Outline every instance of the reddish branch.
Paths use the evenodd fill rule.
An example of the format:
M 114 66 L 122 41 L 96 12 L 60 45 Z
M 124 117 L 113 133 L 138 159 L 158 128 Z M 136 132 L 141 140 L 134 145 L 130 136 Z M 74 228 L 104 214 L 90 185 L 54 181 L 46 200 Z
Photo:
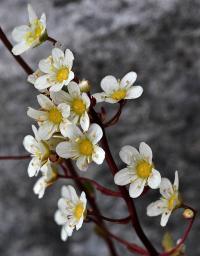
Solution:
M 117 219 L 109 218 L 101 215 L 101 218 L 106 221 L 118 224 L 126 224 L 130 222 L 131 217 L 129 216 L 125 218 Z M 94 216 L 96 215 L 92 212 L 94 211 L 89 211 L 88 209 L 87 216 L 91 217 L 89 216 Z
M 30 155 L 24 155 L 20 156 L 0 156 L 0 160 L 21 160 L 30 158 Z

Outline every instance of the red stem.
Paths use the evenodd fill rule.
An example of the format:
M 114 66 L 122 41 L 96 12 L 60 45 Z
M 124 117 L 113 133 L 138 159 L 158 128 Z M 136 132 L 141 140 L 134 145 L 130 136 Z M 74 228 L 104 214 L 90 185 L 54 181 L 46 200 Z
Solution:
M 23 155 L 21 156 L 0 156 L 0 160 L 19 160 L 26 159 L 30 158 L 30 155 Z
M 20 65 L 28 75 L 32 74 L 33 72 L 33 71 L 25 61 L 19 56 L 15 56 L 12 52 L 12 51 L 13 46 L 12 45 L 6 36 L 1 27 L 0 28 L 0 38 L 9 51 L 15 59 Z
M 55 46 L 55 45 L 57 42 L 58 41 L 53 38 L 49 36 L 47 38 L 48 41 L 52 42 L 54 46 Z
M 130 222 L 131 217 L 129 216 L 125 218 L 117 219 L 109 218 L 101 215 L 101 218 L 106 221 L 118 224 L 126 224 Z M 95 216 L 95 214 L 93 212 L 89 211 L 87 212 L 87 216 Z

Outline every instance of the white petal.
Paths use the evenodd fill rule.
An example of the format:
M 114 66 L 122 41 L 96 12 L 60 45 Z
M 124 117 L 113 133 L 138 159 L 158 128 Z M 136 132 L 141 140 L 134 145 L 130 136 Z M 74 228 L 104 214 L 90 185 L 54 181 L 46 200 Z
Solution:
M 143 88 L 140 86 L 135 86 L 131 87 L 130 89 L 128 89 L 125 99 L 134 99 L 138 98 L 142 95 L 143 91 Z
M 137 149 L 131 146 L 128 145 L 123 147 L 122 148 L 119 153 L 119 155 L 122 161 L 128 165 L 130 165 L 134 164 L 134 163 L 139 156 L 139 153 Z
M 98 124 L 94 123 L 89 127 L 87 134 L 88 138 L 92 141 L 93 144 L 95 144 L 100 141 L 103 135 L 103 132 L 101 128 Z
M 95 98 L 97 103 L 105 101 L 106 94 L 104 92 L 102 93 L 96 93 L 91 96 Z
M 152 172 L 152 173 L 148 179 L 148 183 L 149 187 L 153 188 L 151 189 L 155 189 L 159 188 L 161 181 L 161 176 L 159 172 L 157 170 L 153 169 Z
M 52 92 L 57 92 L 61 90 L 63 88 L 64 84 L 65 83 L 58 83 L 50 87 L 49 91 Z
M 128 168 L 125 168 L 121 170 L 115 174 L 114 179 L 115 184 L 122 186 L 126 185 L 130 183 L 132 182 L 130 181 L 134 179 L 134 175 L 129 172 Z
M 175 171 L 174 187 L 177 192 L 179 188 L 179 182 L 178 171 Z
M 74 203 L 78 203 L 77 202 L 79 199 L 77 195 L 76 191 L 73 186 L 69 185 L 67 186 L 62 186 L 61 193 L 62 197 L 64 197 L 66 199 L 70 200 Z
M 109 94 L 110 93 L 119 88 L 119 85 L 117 79 L 113 76 L 110 75 L 105 77 L 101 80 L 101 87 L 105 92 Z
M 79 97 L 80 95 L 80 89 L 77 83 L 73 82 L 70 82 L 67 87 L 70 95 L 74 97 Z
M 44 195 L 46 187 L 46 183 L 45 182 L 44 177 L 40 177 L 42 178 L 39 178 L 37 182 L 35 184 L 33 188 L 34 193 L 39 196 L 38 197 L 40 200 Z
M 81 96 L 86 106 L 86 109 L 88 109 L 90 105 L 90 100 L 86 93 L 82 93 L 82 96 Z
M 173 190 L 171 182 L 170 183 L 169 179 L 165 178 L 162 178 L 161 181 L 160 188 L 160 192 L 163 197 L 167 199 L 169 199 L 171 196 L 173 192 Z
M 68 120 L 66 121 L 64 123 L 64 121 L 60 123 L 60 126 L 59 126 L 61 134 L 65 137 L 69 136 L 68 135 L 68 129 L 71 124 Z
M 69 117 L 70 113 L 70 106 L 69 105 L 65 103 L 60 103 L 62 104 L 59 104 L 57 108 L 59 109 L 57 110 L 60 110 L 62 114 L 63 119 L 67 119 L 65 118 Z
M 27 25 L 24 25 L 14 28 L 13 32 L 12 30 L 12 35 L 13 39 L 17 42 L 19 42 L 23 41 L 24 36 L 30 29 Z
M 68 235 L 66 229 L 63 227 L 62 226 L 61 233 L 61 240 L 65 242 L 66 240 L 67 242 Z
M 38 122 L 42 122 L 47 120 L 48 119 L 48 115 L 47 112 L 43 111 L 39 111 L 34 109 L 30 107 L 29 106 L 27 113 L 28 116 L 38 121 Z
M 48 75 L 43 75 L 37 78 L 35 81 L 34 85 L 36 89 L 41 90 L 47 89 L 47 88 L 51 86 L 51 84 L 49 82 L 49 75 L 47 74 Z
M 66 132 L 66 137 L 70 138 L 71 140 L 75 140 L 79 137 L 83 135 L 79 128 L 76 126 L 76 125 L 73 124 L 69 125 L 69 126 Z
M 27 7 L 28 11 L 29 21 L 31 23 L 37 19 L 38 18 L 34 10 L 30 4 L 28 4 Z
M 38 143 L 33 136 L 29 135 L 25 136 L 25 137 L 23 141 L 23 144 L 25 148 L 29 153 L 34 154 L 36 150 L 38 147 Z
M 87 201 L 85 192 L 82 192 L 80 197 L 80 201 L 84 204 L 84 210 L 86 207 Z
M 66 103 L 68 104 L 70 102 L 71 98 L 69 95 L 69 94 L 62 90 L 61 90 L 57 92 L 50 92 L 50 96 L 51 98 L 54 102 L 54 103 L 58 105 L 62 103 Z
M 58 130 L 57 126 L 52 123 L 51 123 L 47 121 L 48 122 L 42 123 L 42 124 L 39 128 L 38 132 L 40 137 L 41 137 L 42 140 L 46 140 L 50 139 L 53 134 L 58 131 Z
M 58 144 L 56 148 L 56 153 L 61 157 L 66 159 L 71 158 L 75 158 L 73 157 L 77 156 L 77 153 L 70 142 L 62 142 Z
M 79 230 L 82 226 L 84 219 L 82 216 L 79 221 L 76 225 L 76 230 Z
M 90 120 L 87 112 L 85 110 L 85 113 L 81 116 L 80 121 L 81 129 L 82 127 L 83 131 L 87 131 L 89 127 L 90 123 Z
M 171 214 L 171 211 L 167 210 L 162 214 L 160 225 L 161 224 L 162 227 L 166 226 L 166 225 Z
M 151 164 L 152 161 L 152 152 L 151 148 L 146 144 L 147 143 L 141 142 L 139 146 L 139 150 L 140 154 L 144 156 Z
M 12 49 L 12 53 L 15 55 L 19 55 L 21 54 L 30 48 L 31 48 L 31 46 L 25 43 L 27 42 L 23 41 L 15 45 Z
M 129 193 L 130 197 L 135 198 L 139 197 L 141 194 L 143 192 L 146 181 L 141 179 L 139 179 L 135 180 L 132 184 L 131 182 L 129 189 Z
M 132 71 L 132 72 L 127 73 L 122 79 L 120 83 L 121 86 L 124 87 L 130 86 L 135 82 L 137 78 L 137 74 L 136 73 Z
M 55 222 L 59 225 L 64 225 L 66 223 L 66 219 L 60 210 L 57 210 L 54 216 L 54 218 Z
M 46 17 L 45 13 L 43 13 L 40 18 L 40 22 L 41 22 L 44 28 L 45 31 L 46 25 Z
M 38 143 L 41 139 L 38 132 L 37 128 L 33 125 L 32 124 L 32 129 L 36 140 L 37 140 Z
M 163 201 L 164 200 L 158 200 L 148 205 L 147 210 L 147 215 L 151 217 L 156 216 L 157 216 L 163 213 L 165 207 L 166 207 Z
M 38 173 L 41 167 L 41 162 L 38 158 L 34 157 L 30 162 L 28 168 L 28 173 L 29 177 L 37 176 Z
M 54 48 L 52 51 L 52 55 L 53 59 L 54 62 L 58 63 L 64 59 L 64 54 L 62 50 L 58 48 Z
M 65 54 L 64 61 L 64 65 L 65 65 L 71 69 L 73 64 L 74 56 L 72 52 L 70 51 L 72 50 L 66 49 Z
M 42 94 L 41 94 L 37 96 L 38 103 L 39 103 L 42 108 L 42 109 L 49 110 L 53 108 L 54 106 L 55 108 L 55 106 L 51 100 L 46 96 Z
M 92 160 L 99 165 L 102 164 L 105 158 L 105 154 L 104 150 L 100 147 L 96 145 L 94 147 L 94 153 L 92 155 Z
M 52 74 L 52 67 L 51 63 L 50 58 L 45 58 L 47 59 L 42 59 L 39 63 L 39 68 L 42 72 L 50 74 L 51 72 Z
M 88 167 L 88 163 L 86 157 L 85 156 L 82 156 L 78 157 L 78 158 L 76 162 L 77 167 L 82 171 L 86 171 Z

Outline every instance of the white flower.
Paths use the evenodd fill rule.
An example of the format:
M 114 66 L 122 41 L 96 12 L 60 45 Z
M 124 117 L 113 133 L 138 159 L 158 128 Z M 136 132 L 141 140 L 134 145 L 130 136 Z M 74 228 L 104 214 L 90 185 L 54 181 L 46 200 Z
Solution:
M 50 91 L 57 91 L 61 90 L 64 85 L 68 85 L 70 81 L 74 79 L 74 74 L 71 69 L 72 69 L 73 62 L 74 58 L 73 53 L 68 49 L 66 49 L 65 53 L 60 49 L 55 47 L 52 51 L 52 55 L 47 58 L 40 61 L 39 64 L 39 70 L 44 73 L 36 79 L 34 84 L 35 88 L 39 90 L 43 90 L 49 88 Z
M 153 189 L 155 189 L 159 187 L 161 181 L 161 177 L 159 171 L 155 170 L 152 161 L 152 151 L 150 147 L 146 143 L 142 142 L 139 147 L 139 151 L 135 148 L 131 146 L 124 146 L 121 150 L 119 154 L 122 161 L 127 164 L 127 167 L 121 170 L 116 174 L 114 178 L 114 182 L 118 185 L 122 186 L 126 185 L 130 183 L 129 191 L 130 197 L 135 198 L 141 195 L 144 189 L 145 185 L 147 185 Z
M 43 110 L 36 110 L 32 108 L 28 108 L 27 115 L 37 121 L 39 125 L 39 129 L 38 131 L 40 135 L 40 137 L 44 140 L 48 140 L 55 132 L 59 132 L 60 131 L 63 136 L 66 136 L 66 131 L 68 127 L 71 122 L 68 119 L 68 118 L 70 114 L 70 106 L 64 103 L 62 103 L 57 106 L 46 96 L 42 94 L 41 94 L 37 96 L 38 101 L 42 109 Z
M 34 193 L 39 196 L 38 197 L 40 200 L 44 195 L 46 188 L 52 184 L 56 179 L 57 177 L 57 173 L 52 167 L 50 162 L 49 160 L 46 164 L 41 167 L 41 169 L 42 177 L 39 178 L 35 184 L 33 188 Z
M 69 185 L 70 186 L 63 186 L 61 190 L 61 197 L 58 202 L 58 209 L 55 214 L 55 220 L 57 224 L 62 226 L 61 233 L 61 240 L 66 241 L 69 236 L 71 236 L 74 229 L 79 230 L 82 226 L 86 209 L 87 200 L 84 192 L 82 192 L 80 198 L 78 197 L 76 192 L 74 188 L 73 187 Z
M 179 183 L 178 173 L 176 170 L 175 174 L 175 178 L 173 186 L 170 181 L 166 178 L 162 178 L 160 186 L 160 194 L 162 195 L 161 199 L 154 202 L 150 204 L 147 208 L 147 215 L 150 216 L 155 216 L 162 215 L 161 220 L 161 226 L 166 226 L 166 225 L 171 214 L 173 210 L 180 206 L 179 191 L 178 193 Z
M 71 158 L 75 160 L 76 160 L 76 164 L 80 170 L 84 170 L 83 171 L 87 169 L 89 163 L 93 161 L 98 164 L 101 165 L 105 157 L 105 153 L 103 149 L 96 144 L 100 141 L 101 137 L 102 139 L 103 134 L 102 130 L 100 126 L 96 124 L 92 124 L 89 128 L 87 132 L 83 133 L 81 131 L 77 126 L 73 125 L 69 126 L 67 130 L 66 136 L 70 140 L 66 142 L 62 142 L 57 146 L 56 151 L 59 156 L 66 159 Z
M 18 43 L 13 47 L 12 51 L 14 55 L 19 55 L 23 53 L 23 52 L 40 44 L 42 40 L 42 37 L 45 35 L 46 31 L 46 16 L 43 12 L 40 19 L 39 20 L 35 12 L 30 4 L 28 4 L 29 25 L 24 25 L 16 27 L 13 31 L 12 34 L 13 39 Z
M 93 95 L 97 102 L 101 102 L 104 101 L 110 103 L 115 103 L 121 101 L 119 100 L 128 99 L 134 99 L 140 97 L 144 89 L 140 86 L 132 86 L 135 81 L 136 81 L 137 75 L 135 72 L 128 72 L 121 80 L 117 80 L 114 76 L 110 76 L 110 75 L 103 78 L 101 82 L 101 88 L 105 91 L 101 93 L 97 93 Z
M 81 93 L 80 89 L 78 84 L 74 82 L 70 82 L 68 86 L 68 93 L 62 90 L 58 92 L 51 92 L 50 95 L 53 100 L 56 104 L 65 103 L 69 105 L 70 105 L 70 117 L 69 119 L 75 124 L 80 124 L 82 128 L 84 131 L 88 130 L 90 122 L 90 120 L 87 112 L 89 108 L 90 104 L 90 100 L 86 93 Z
M 41 139 L 35 126 L 32 126 L 33 131 L 35 136 L 35 139 L 33 136 L 29 135 L 25 136 L 24 141 L 23 139 L 23 144 L 26 150 L 30 153 L 31 153 L 32 159 L 29 164 L 28 169 L 28 173 L 29 177 L 37 176 L 38 173 L 42 166 L 47 162 L 50 152 L 48 145 L 44 142 Z

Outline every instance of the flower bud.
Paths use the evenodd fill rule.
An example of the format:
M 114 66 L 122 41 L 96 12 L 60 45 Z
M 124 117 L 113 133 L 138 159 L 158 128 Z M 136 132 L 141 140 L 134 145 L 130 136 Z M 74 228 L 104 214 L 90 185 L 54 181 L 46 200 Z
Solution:
M 190 209 L 188 208 L 184 210 L 183 215 L 184 218 L 189 219 L 194 217 L 194 212 Z
M 86 93 L 90 91 L 91 86 L 87 80 L 83 80 L 81 81 L 80 81 L 79 85 L 81 92 L 86 92 Z

